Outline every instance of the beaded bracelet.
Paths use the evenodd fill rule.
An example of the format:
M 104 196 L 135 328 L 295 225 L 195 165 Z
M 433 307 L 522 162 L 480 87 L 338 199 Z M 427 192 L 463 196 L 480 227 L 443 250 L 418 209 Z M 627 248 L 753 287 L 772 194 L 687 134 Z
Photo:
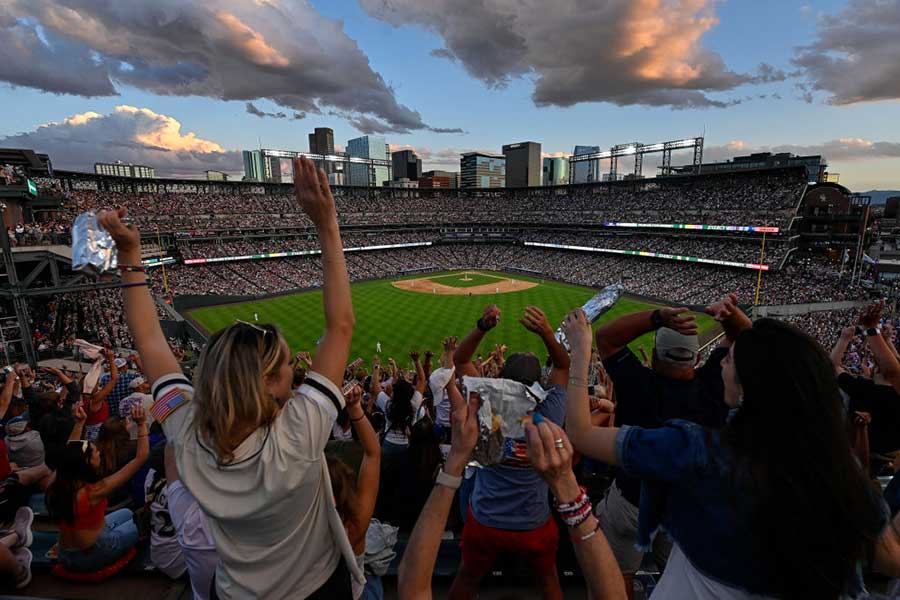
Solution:
M 554 508 L 559 512 L 569 512 L 569 511 L 581 508 L 585 503 L 589 502 L 587 495 L 587 489 L 583 486 L 579 486 L 580 494 L 573 502 L 567 503 L 560 503 L 554 497 L 553 504 Z
M 135 272 L 146 273 L 146 266 L 142 265 L 129 265 L 119 264 L 118 269 L 123 272 Z
M 573 528 L 578 526 L 588 519 L 592 514 L 592 507 L 589 502 L 585 507 L 574 513 L 560 514 L 561 519 L 566 523 L 566 525 Z

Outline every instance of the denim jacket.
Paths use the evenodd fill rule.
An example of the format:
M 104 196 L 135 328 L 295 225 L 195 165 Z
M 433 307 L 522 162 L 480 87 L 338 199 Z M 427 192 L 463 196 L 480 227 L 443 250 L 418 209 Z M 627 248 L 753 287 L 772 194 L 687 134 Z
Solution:
M 681 420 L 671 420 L 658 429 L 623 426 L 618 434 L 615 445 L 618 464 L 630 475 L 642 479 L 638 532 L 638 547 L 648 547 L 655 533 L 663 527 L 697 569 L 707 577 L 751 593 L 773 595 L 777 593 L 776 581 L 770 560 L 754 549 L 750 514 L 753 506 L 749 484 L 745 487 L 734 475 L 734 460 L 728 449 L 722 445 L 719 432 L 708 430 L 697 424 Z M 850 594 L 861 589 L 861 581 L 847 581 Z

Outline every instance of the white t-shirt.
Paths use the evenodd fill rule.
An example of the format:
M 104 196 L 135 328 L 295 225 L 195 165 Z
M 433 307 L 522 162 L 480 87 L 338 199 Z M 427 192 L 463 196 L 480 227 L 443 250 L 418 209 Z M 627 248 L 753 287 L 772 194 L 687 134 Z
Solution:
M 408 445 L 409 441 L 407 433 L 405 430 L 398 428 L 391 429 L 391 422 L 388 417 L 388 406 L 391 400 L 389 396 L 383 392 L 380 392 L 376 399 L 376 405 L 385 413 L 385 430 L 387 431 L 384 440 L 398 445 Z M 425 413 L 420 410 L 424 399 L 422 394 L 417 390 L 415 390 L 411 400 L 414 411 L 413 423 L 417 422 Z
M 167 486 L 169 512 L 177 534 L 177 540 L 182 552 L 191 582 L 193 596 L 199 600 L 207 600 L 218 563 L 218 556 L 213 538 L 205 516 L 196 500 L 178 479 L 177 480 Z
M 151 561 L 158 569 L 171 578 L 176 579 L 182 576 L 186 570 L 186 566 L 182 552 L 177 539 L 176 531 L 169 512 L 166 488 L 162 487 L 156 495 L 150 506 L 151 513 L 150 526 L 150 553 Z M 145 484 L 145 494 L 150 494 L 152 486 L 156 479 L 155 471 L 151 469 L 147 476 Z M 160 481 L 157 485 L 164 486 L 164 482 Z
M 177 467 L 184 486 L 193 494 L 206 516 L 221 561 L 216 573 L 217 594 L 224 599 L 306 597 L 323 585 L 332 574 L 342 556 L 353 577 L 364 581 L 345 530 L 335 507 L 324 451 L 333 424 L 344 403 L 340 390 L 323 376 L 310 371 L 303 386 L 285 404 L 271 426 L 254 431 L 234 452 L 234 460 L 228 465 L 219 465 L 214 453 L 191 425 L 193 412 L 190 400 L 195 390 L 181 373 L 162 376 L 153 386 L 154 412 L 175 452 Z
M 352 432 L 352 427 L 345 431 L 343 429 L 336 421 L 332 428 L 332 434 L 333 438 L 337 441 L 352 441 L 353 437 Z
M 697 600 L 776 600 L 772 597 L 754 594 L 711 579 L 700 572 L 693 566 L 677 544 L 673 544 L 672 550 L 661 578 L 651 596 L 652 600 L 679 600 L 685 598 L 689 598 Z

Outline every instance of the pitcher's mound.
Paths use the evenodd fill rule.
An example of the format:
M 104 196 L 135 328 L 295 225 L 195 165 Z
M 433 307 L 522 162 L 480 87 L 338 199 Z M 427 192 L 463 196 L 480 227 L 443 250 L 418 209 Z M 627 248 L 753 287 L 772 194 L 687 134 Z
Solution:
M 476 271 L 466 271 L 447 275 L 438 275 L 392 282 L 393 286 L 399 289 L 415 292 L 439 295 L 486 295 L 521 291 L 536 287 L 538 283 L 516 279 L 509 277 L 483 273 Z

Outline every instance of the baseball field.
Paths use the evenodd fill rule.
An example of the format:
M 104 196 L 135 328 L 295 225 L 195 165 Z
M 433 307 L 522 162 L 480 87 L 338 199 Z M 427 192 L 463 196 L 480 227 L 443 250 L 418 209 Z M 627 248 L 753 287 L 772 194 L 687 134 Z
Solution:
M 443 337 L 453 335 L 463 338 L 473 327 L 486 304 L 497 304 L 502 312 L 500 325 L 486 337 L 481 349 L 486 353 L 497 343 L 506 343 L 512 351 L 533 351 L 543 358 L 545 354 L 542 342 L 517 322 L 527 306 L 536 305 L 546 313 L 554 330 L 568 311 L 583 304 L 597 292 L 593 289 L 543 280 L 518 274 L 509 274 L 481 270 L 422 274 L 396 279 L 356 283 L 351 286 L 357 323 L 350 358 L 363 357 L 368 363 L 380 342 L 382 358 L 394 357 L 401 366 L 407 364 L 409 351 L 430 349 L 439 357 Z M 282 331 L 294 351 L 303 350 L 313 352 L 324 327 L 321 290 L 317 290 L 255 301 L 195 309 L 187 315 L 209 334 L 230 325 L 237 319 L 276 324 Z M 625 295 L 597 324 L 624 314 L 656 308 L 654 304 Z M 707 316 L 699 315 L 701 343 L 710 338 L 719 330 L 717 324 Z M 653 334 L 648 334 L 632 343 L 633 350 L 642 344 L 649 353 L 653 345 Z

